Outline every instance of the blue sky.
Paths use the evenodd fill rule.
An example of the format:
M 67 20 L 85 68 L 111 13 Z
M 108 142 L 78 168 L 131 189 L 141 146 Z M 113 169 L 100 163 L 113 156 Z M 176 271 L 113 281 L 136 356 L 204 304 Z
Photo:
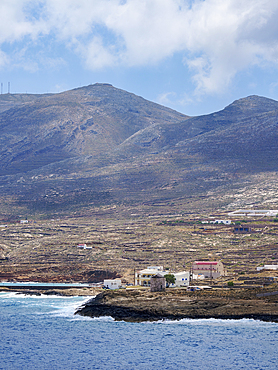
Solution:
M 34 93 L 59 92 L 97 82 L 106 82 L 155 102 L 162 104 L 189 115 L 204 114 L 219 110 L 239 98 L 254 94 L 278 100 L 278 2 L 273 0 L 80 0 L 0 0 L 0 81 L 3 85 L 3 92 L 7 93 L 9 81 L 12 93 Z

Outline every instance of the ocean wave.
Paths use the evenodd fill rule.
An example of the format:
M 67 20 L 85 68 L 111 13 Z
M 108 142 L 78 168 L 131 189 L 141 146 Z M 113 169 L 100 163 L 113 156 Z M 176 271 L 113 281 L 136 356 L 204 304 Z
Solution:
M 94 297 L 95 296 L 77 296 L 79 295 L 73 296 L 66 296 L 54 294 L 53 295 L 40 293 L 39 295 L 26 293 L 20 292 L 12 292 L 0 291 L 0 298 L 18 298 L 35 299 L 39 299 L 37 300 L 44 299 L 58 299 L 56 300 L 63 299 L 68 300 L 85 298 L 85 302 Z
M 110 316 L 106 316 L 96 317 L 92 318 L 87 316 L 76 315 L 69 321 L 83 321 L 106 322 L 115 322 L 115 320 L 114 318 Z
M 183 324 L 189 325 L 187 324 L 194 325 L 217 325 L 217 326 L 221 325 L 226 326 L 230 324 L 231 326 L 235 326 L 237 325 L 242 326 L 242 324 L 247 325 L 256 326 L 260 325 L 265 327 L 266 325 L 273 326 L 278 326 L 278 323 L 274 322 L 266 322 L 259 320 L 245 318 L 241 319 L 221 319 L 209 318 L 197 319 L 189 318 L 185 318 L 183 319 L 172 320 L 168 319 L 164 319 L 156 321 L 147 321 L 143 323 L 146 324 L 152 324 L 156 325 L 161 324 L 167 325 L 176 324 L 185 325 Z
M 78 308 L 86 303 L 91 297 L 81 297 L 84 299 L 80 300 L 80 297 L 70 297 L 72 298 L 72 302 L 65 301 L 61 300 L 57 306 L 53 307 L 56 310 L 52 311 L 51 311 L 47 314 L 57 317 L 64 317 L 71 318 L 71 319 L 75 318 L 74 314 Z

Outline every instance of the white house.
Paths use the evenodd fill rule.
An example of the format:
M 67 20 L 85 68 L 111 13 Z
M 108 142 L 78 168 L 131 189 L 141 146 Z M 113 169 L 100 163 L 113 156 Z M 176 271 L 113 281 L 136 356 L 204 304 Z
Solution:
M 149 266 L 147 268 L 137 272 L 135 272 L 135 283 L 136 285 L 145 286 L 150 286 L 150 281 L 151 277 L 157 275 L 159 271 L 159 273 L 164 276 L 163 270 L 163 266 Z
M 218 220 L 210 221 L 210 223 L 215 224 L 224 224 L 229 225 L 231 224 L 231 220 L 225 219 L 220 219 Z
M 166 276 L 164 275 L 170 274 L 174 275 L 175 279 L 176 279 L 175 284 L 171 284 L 170 287 L 175 287 L 175 286 L 179 287 L 188 286 L 190 281 L 190 275 L 189 271 L 184 271 L 176 273 L 169 271 L 163 271 L 163 266 L 150 266 L 143 270 L 139 271 L 135 273 L 135 284 L 138 285 L 149 287 L 151 284 L 151 277 L 155 276 L 159 273 L 162 276 Z
M 233 222 L 231 220 L 225 219 L 219 219 L 217 220 L 203 221 L 200 223 L 205 224 L 222 224 L 229 225 Z
M 111 289 L 119 289 L 119 287 L 120 287 L 122 283 L 121 284 L 121 279 L 105 279 L 104 282 L 104 287 Z
M 188 271 L 181 271 L 183 272 L 173 273 L 173 274 L 176 280 L 175 279 L 175 284 L 172 286 L 181 287 L 189 286 L 190 280 L 190 272 Z
M 78 243 L 77 248 L 86 249 L 91 249 L 93 248 L 86 245 L 88 244 L 79 244 Z
M 261 266 L 257 267 L 257 271 L 266 270 L 278 270 L 278 265 L 263 265 L 265 266 Z

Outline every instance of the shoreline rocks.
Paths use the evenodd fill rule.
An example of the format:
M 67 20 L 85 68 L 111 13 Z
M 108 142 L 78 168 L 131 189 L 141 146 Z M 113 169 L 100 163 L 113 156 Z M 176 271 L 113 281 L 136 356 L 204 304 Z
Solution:
M 219 319 L 241 319 L 245 318 L 266 321 L 278 322 L 278 295 L 274 295 L 266 297 L 258 298 L 253 289 L 251 293 L 247 290 L 222 292 L 216 291 L 191 293 L 181 289 L 170 289 L 165 292 L 135 291 L 131 291 L 123 290 L 102 292 L 87 302 L 74 313 L 77 314 L 92 317 L 110 316 L 117 321 L 135 322 L 152 321 L 156 321 L 165 319 L 178 320 L 185 318 L 196 319 L 212 318 Z

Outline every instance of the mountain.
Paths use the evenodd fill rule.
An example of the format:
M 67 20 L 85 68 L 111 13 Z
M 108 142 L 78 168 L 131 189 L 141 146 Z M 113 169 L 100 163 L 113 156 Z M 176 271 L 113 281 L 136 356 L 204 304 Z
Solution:
M 108 84 L 96 84 L 82 88 L 76 89 L 59 94 L 43 95 L 34 96 L 14 95 L 7 101 L 7 95 L 1 95 L 2 110 L 6 103 L 7 109 L 1 112 L 0 119 L 1 139 L 0 168 L 1 174 L 10 174 L 29 171 L 65 159 L 85 155 L 96 155 L 107 152 L 116 147 L 129 137 L 140 130 L 159 122 L 168 123 L 185 119 L 186 116 L 116 88 Z
M 10 213 L 17 214 L 89 213 L 97 209 L 119 209 L 130 214 L 134 209 L 150 213 L 159 212 L 197 212 L 217 209 L 227 209 L 236 205 L 245 205 L 277 206 L 277 200 L 273 195 L 277 189 L 278 141 L 278 102 L 262 97 L 252 96 L 235 101 L 220 112 L 196 117 L 187 116 L 107 84 L 95 84 L 57 94 L 31 95 L 21 94 L 0 96 L 0 183 L 3 219 Z M 242 195 L 238 203 L 238 192 Z M 255 197 L 256 188 L 259 193 Z

